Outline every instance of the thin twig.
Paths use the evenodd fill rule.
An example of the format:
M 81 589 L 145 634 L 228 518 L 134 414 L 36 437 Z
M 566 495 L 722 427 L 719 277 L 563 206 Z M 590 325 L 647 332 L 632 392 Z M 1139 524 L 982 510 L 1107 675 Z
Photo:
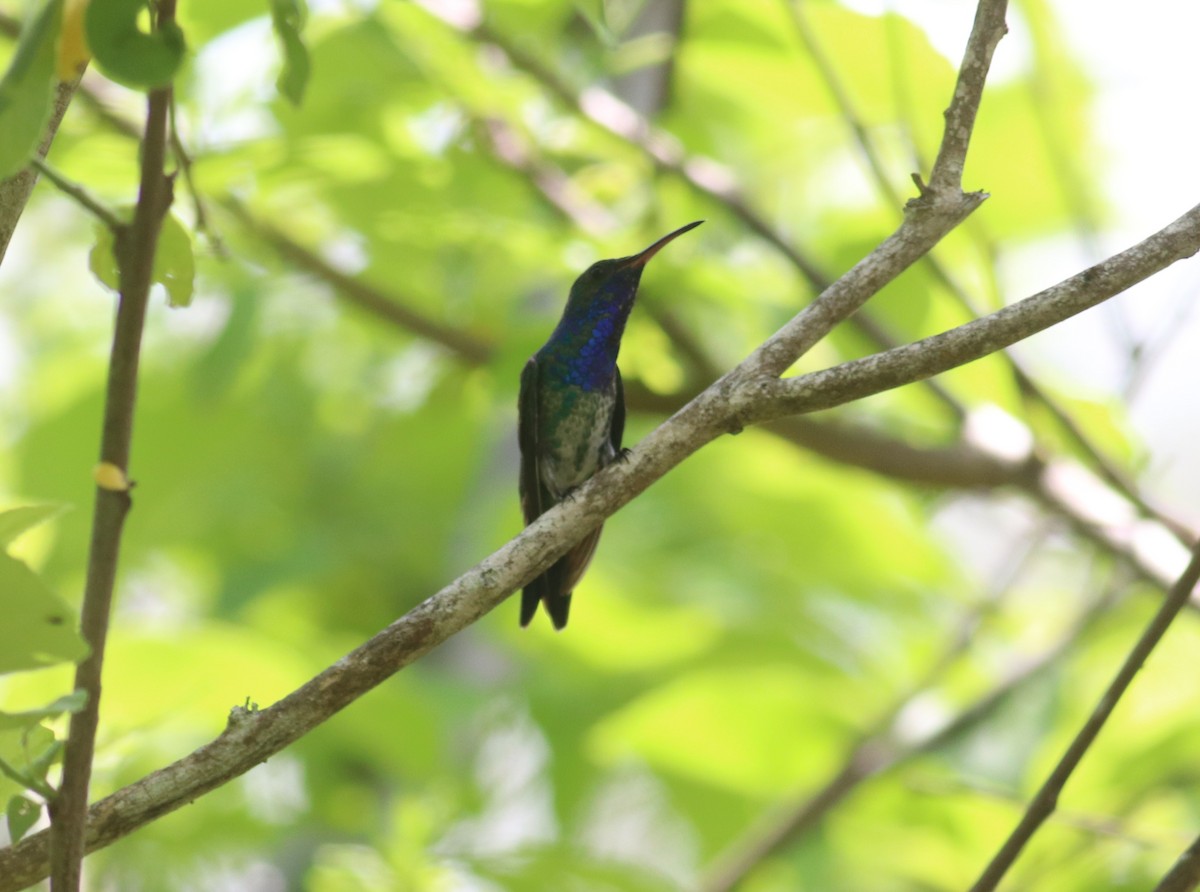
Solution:
M 39 158 L 33 158 L 30 164 L 57 188 L 70 197 L 86 210 L 97 218 L 115 233 L 120 230 L 123 224 L 114 212 L 92 196 L 83 186 L 70 180 Z
M 943 138 L 930 176 L 929 188 L 934 191 L 961 189 L 962 175 L 966 156 L 995 47 L 1008 30 L 1005 20 L 1008 0 L 979 0 L 967 51 L 960 66 L 953 100 L 945 114 L 946 121 Z
M 98 720 L 102 669 L 123 526 L 131 504 L 128 490 L 97 487 L 80 629 L 91 651 L 76 669 L 75 688 L 88 692 L 85 706 L 71 716 L 60 790 L 51 803 L 51 873 L 54 892 L 74 892 L 79 888 L 87 822 L 88 793 Z M 132 224 L 116 228 L 115 245 L 119 276 L 119 300 L 110 360 L 99 461 L 115 467 L 128 479 L 140 349 L 158 235 L 171 201 L 171 180 L 164 175 L 167 114 L 170 89 L 153 90 L 148 96 L 146 134 L 142 148 L 140 190 Z M 159 0 L 157 16 L 158 28 L 174 19 L 175 0 Z
M 193 159 L 187 150 L 179 133 L 177 104 L 172 90 L 169 114 L 169 140 L 173 157 L 186 184 L 188 192 L 192 200 L 195 230 L 206 235 L 210 248 L 217 257 L 225 257 L 227 252 L 222 239 L 212 226 L 207 212 L 205 199 L 196 186 L 193 173 Z
M 791 15 L 796 32 L 810 56 L 819 75 L 824 82 L 842 118 L 850 129 L 864 161 L 884 198 L 890 206 L 898 208 L 904 203 L 900 194 L 888 175 L 881 157 L 875 148 L 867 128 L 852 101 L 834 66 L 826 55 L 803 10 L 803 0 L 783 0 L 784 5 Z
M 1057 824 L 1074 828 L 1092 836 L 1116 840 L 1147 850 L 1160 848 L 1165 844 L 1162 840 L 1138 834 L 1122 816 L 1093 814 L 1059 809 L 1051 819 Z M 979 782 L 941 780 L 911 782 L 906 786 L 914 792 L 944 799 L 950 796 L 972 795 L 1018 806 L 1024 805 L 1024 799 L 1017 791 Z M 1073 857 L 1063 852 L 1056 852 L 1056 858 L 1062 863 L 1071 863 L 1078 854 Z M 1081 846 L 1072 848 L 1079 852 L 1086 850 L 1092 843 L 1088 840 L 1081 840 Z
M 289 237 L 273 225 L 251 214 L 245 206 L 231 196 L 227 196 L 219 203 L 247 228 L 272 247 L 280 255 L 296 266 L 332 285 L 345 300 L 389 321 L 401 328 L 442 346 L 470 365 L 482 365 L 489 361 L 493 353 L 493 345 L 470 334 L 427 317 L 401 303 L 394 297 L 361 280 L 337 270 L 313 252 Z
M 934 751 L 978 726 L 1028 682 L 1062 659 L 1109 609 L 1115 592 L 1110 588 L 1099 598 L 1085 606 L 1057 642 L 1036 657 L 1020 663 L 1001 681 L 941 726 L 913 739 L 901 740 L 895 729 L 896 722 L 914 700 L 935 683 L 939 675 L 968 645 L 963 636 L 1004 588 L 999 586 L 966 618 L 956 634 L 922 680 L 887 709 L 850 752 L 845 761 L 822 786 L 779 815 L 770 816 L 729 847 L 714 863 L 703 885 L 704 892 L 732 892 L 769 857 L 796 842 L 819 825 L 826 815 L 868 779 L 896 770 L 923 753 Z
M 1134 678 L 1176 617 L 1188 602 L 1200 578 L 1200 542 L 1193 550 L 1192 560 L 1139 638 L 1091 714 L 1030 803 L 1020 822 L 971 888 L 971 892 L 991 892 L 1014 863 L 1026 844 L 1050 814 L 1054 811 L 1063 788 L 1098 735 Z

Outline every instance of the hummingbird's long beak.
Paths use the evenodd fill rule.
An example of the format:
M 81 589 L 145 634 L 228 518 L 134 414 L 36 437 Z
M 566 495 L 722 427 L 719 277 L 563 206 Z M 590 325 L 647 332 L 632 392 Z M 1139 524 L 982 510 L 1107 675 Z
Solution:
M 690 223 L 666 235 L 655 242 L 643 251 L 630 257 L 621 265 L 622 267 L 643 266 L 659 251 L 667 244 L 679 236 L 705 222 L 701 220 Z

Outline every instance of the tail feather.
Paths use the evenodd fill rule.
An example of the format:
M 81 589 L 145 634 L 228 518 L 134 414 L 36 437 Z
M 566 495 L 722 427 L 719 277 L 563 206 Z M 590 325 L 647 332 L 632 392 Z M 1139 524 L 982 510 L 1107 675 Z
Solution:
M 531 581 L 523 590 L 519 625 L 526 627 L 536 613 L 538 602 L 542 603 L 556 630 L 562 630 L 567 624 L 570 609 L 572 592 L 594 555 L 602 527 L 598 527 L 540 576 Z

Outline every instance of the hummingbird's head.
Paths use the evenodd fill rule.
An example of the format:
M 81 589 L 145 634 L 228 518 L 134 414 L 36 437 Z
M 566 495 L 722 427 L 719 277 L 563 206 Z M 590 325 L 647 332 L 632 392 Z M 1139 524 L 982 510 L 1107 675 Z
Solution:
M 695 221 L 672 232 L 658 240 L 640 253 L 628 257 L 597 261 L 581 274 L 572 287 L 568 305 L 590 304 L 597 301 L 606 305 L 631 306 L 646 263 L 667 244 L 680 235 L 700 225 L 704 221 Z

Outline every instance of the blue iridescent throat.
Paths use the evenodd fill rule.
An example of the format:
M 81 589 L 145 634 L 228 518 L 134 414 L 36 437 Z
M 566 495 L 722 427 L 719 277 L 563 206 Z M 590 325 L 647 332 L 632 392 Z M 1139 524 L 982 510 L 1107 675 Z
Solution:
M 546 344 L 539 353 L 539 357 L 553 367 L 551 375 L 564 383 L 588 391 L 602 390 L 611 386 L 624 329 L 632 308 L 641 272 L 641 267 L 621 269 L 605 279 L 591 296 L 584 294 L 578 283 L 572 291 L 562 318 Z

